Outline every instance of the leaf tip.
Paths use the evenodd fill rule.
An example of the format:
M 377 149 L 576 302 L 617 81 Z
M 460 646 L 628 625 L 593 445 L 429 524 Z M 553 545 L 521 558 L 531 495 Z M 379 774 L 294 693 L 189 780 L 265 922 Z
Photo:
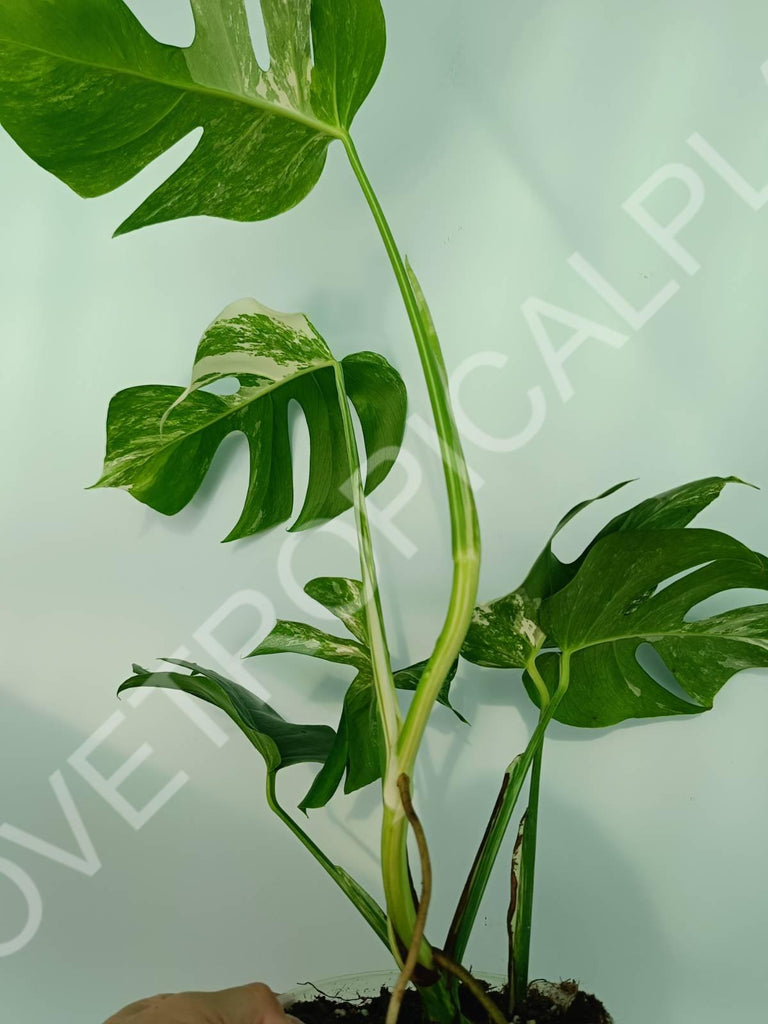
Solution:
M 761 489 L 760 486 L 736 476 L 733 475 L 725 478 L 724 477 L 725 483 L 735 483 L 740 484 L 759 491 Z
M 249 530 L 240 523 L 237 523 L 233 528 L 220 542 L 222 544 L 228 544 L 245 538 L 254 534 L 257 530 Z

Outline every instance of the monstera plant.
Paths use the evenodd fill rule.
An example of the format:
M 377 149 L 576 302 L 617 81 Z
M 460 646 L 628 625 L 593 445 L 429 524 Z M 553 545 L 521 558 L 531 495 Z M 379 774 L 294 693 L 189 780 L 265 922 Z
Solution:
M 603 728 L 625 720 L 701 714 L 735 672 L 768 664 L 768 604 L 759 604 L 697 619 L 695 610 L 704 600 L 732 589 L 768 590 L 768 561 L 726 534 L 690 527 L 730 480 L 709 477 L 650 498 L 609 522 L 574 563 L 560 562 L 549 542 L 520 586 L 499 599 L 477 604 L 480 549 L 477 512 L 450 400 L 446 370 L 433 321 L 415 275 L 402 257 L 352 140 L 351 123 L 378 76 L 385 49 L 385 23 L 379 0 L 261 0 L 270 64 L 261 68 L 254 54 L 243 0 L 191 0 L 196 29 L 193 45 L 183 48 L 157 42 L 121 0 L 0 0 L 0 121 L 29 157 L 87 198 L 114 190 L 195 129 L 203 132 L 188 158 L 117 228 L 117 234 L 199 214 L 247 222 L 272 217 L 296 205 L 318 182 L 331 144 L 344 149 L 386 250 L 418 350 L 439 439 L 451 527 L 452 583 L 445 617 L 435 637 L 424 637 L 425 660 L 417 665 L 392 666 L 365 499 L 386 477 L 397 457 L 405 426 L 406 390 L 399 373 L 380 355 L 363 351 L 338 360 L 305 315 L 278 313 L 250 299 L 235 301 L 203 332 L 187 385 L 131 387 L 114 396 L 108 411 L 106 460 L 99 487 L 118 487 L 165 515 L 177 514 L 195 496 L 223 439 L 233 431 L 246 435 L 251 472 L 243 508 L 227 539 L 233 541 L 284 523 L 294 507 L 289 406 L 298 402 L 308 427 L 310 468 L 304 504 L 291 529 L 306 529 L 353 509 L 360 557 L 359 579 L 325 577 L 307 582 L 306 593 L 340 621 L 337 634 L 296 621 L 279 621 L 252 655 L 299 653 L 335 664 L 348 685 L 336 727 L 290 723 L 253 694 L 208 668 L 174 660 L 160 673 L 137 667 L 120 689 L 171 686 L 214 705 L 229 715 L 266 763 L 266 801 L 343 891 L 390 952 L 400 971 L 389 1000 L 388 1022 L 395 1021 L 409 980 L 428 1020 L 450 1024 L 461 1019 L 608 1021 L 598 1001 L 569 984 L 529 986 L 528 970 L 538 809 L 544 736 L 551 720 L 580 729 Z M 539 710 L 538 726 L 507 771 L 445 938 L 432 935 L 427 918 L 433 867 L 415 805 L 429 800 L 430 792 L 411 792 L 415 762 L 434 704 L 450 706 L 450 689 L 459 659 L 521 673 L 523 687 Z M 320 766 L 300 809 L 322 809 L 342 784 L 345 794 L 378 783 L 382 800 L 381 871 L 384 906 L 323 852 L 277 796 L 277 773 L 301 762 Z M 505 991 L 491 992 L 470 973 L 464 959 L 479 905 L 526 784 L 527 794 L 515 844 L 509 916 L 509 978 Z M 652 647 L 667 674 L 644 667 L 643 649 Z M 408 831 L 416 836 L 420 863 L 409 858 Z M 584 501 L 559 522 L 553 535 L 590 502 Z M 214 386 L 235 378 L 234 394 Z M 366 449 L 358 451 L 356 420 Z

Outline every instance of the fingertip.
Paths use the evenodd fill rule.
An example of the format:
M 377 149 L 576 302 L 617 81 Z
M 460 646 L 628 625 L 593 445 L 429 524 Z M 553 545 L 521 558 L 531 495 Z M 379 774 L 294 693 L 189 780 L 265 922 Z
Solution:
M 222 994 L 229 1005 L 233 1007 L 233 1017 L 243 1024 L 286 1024 L 286 1016 L 277 996 L 269 986 L 261 982 L 254 982 L 226 992 Z

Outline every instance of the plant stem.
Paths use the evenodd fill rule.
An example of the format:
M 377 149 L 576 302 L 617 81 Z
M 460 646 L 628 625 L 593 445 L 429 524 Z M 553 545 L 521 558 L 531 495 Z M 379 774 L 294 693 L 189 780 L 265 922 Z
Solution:
M 508 1024 L 505 1016 L 479 983 L 465 968 L 455 962 L 442 951 L 435 950 L 434 955 L 436 963 L 464 984 L 487 1013 L 490 1021 L 494 1024 Z
M 350 472 L 349 482 L 356 523 L 368 639 L 372 662 L 374 680 L 388 760 L 395 754 L 401 726 L 401 718 L 392 671 L 381 604 L 357 444 L 345 387 L 342 367 L 337 362 L 334 366 L 335 380 L 344 433 Z
M 276 772 L 267 772 L 266 796 L 269 807 L 300 841 L 342 890 L 368 923 L 382 942 L 389 948 L 389 937 L 386 917 L 383 910 L 368 892 L 340 867 L 333 864 L 327 856 L 282 806 L 278 800 L 276 792 Z
M 347 134 L 343 139 L 348 158 L 378 228 L 401 294 L 417 346 L 439 439 L 450 513 L 454 569 L 450 601 L 442 629 L 414 697 L 399 739 L 397 764 L 390 769 L 397 774 L 385 786 L 384 815 L 382 829 L 382 871 L 388 911 L 396 935 L 407 949 L 412 935 L 416 914 L 408 880 L 406 839 L 407 822 L 400 799 L 392 784 L 402 772 L 412 777 L 416 756 L 433 704 L 458 654 L 470 623 L 476 597 L 480 555 L 479 530 L 475 505 L 459 435 L 450 404 L 447 373 L 435 330 L 425 301 L 414 275 L 403 259 L 376 195 L 363 167 L 352 139 Z M 426 952 L 425 966 L 431 966 L 431 955 Z M 397 796 L 393 803 L 388 796 Z
M 526 810 L 520 854 L 517 895 L 517 905 L 510 937 L 510 981 L 509 994 L 511 1011 L 525 1000 L 528 988 L 531 932 L 538 820 L 538 814 L 543 748 L 543 743 L 535 754 L 532 764 L 528 806 Z
M 516 1006 L 515 961 L 515 946 L 514 942 L 520 883 L 522 843 L 524 837 L 526 814 L 524 813 L 521 818 L 512 854 L 510 876 L 510 900 L 507 915 L 508 956 L 507 991 L 507 1010 L 509 1018 L 513 1017 Z
M 402 811 L 402 803 L 397 789 L 398 769 L 397 744 L 401 726 L 401 719 L 392 672 L 384 625 L 357 445 L 341 365 L 335 364 L 334 371 L 350 469 L 350 484 L 357 531 L 366 620 L 378 707 L 383 730 L 386 760 L 383 777 L 384 818 L 395 809 Z M 411 893 L 406 850 L 391 850 L 388 845 L 390 835 L 382 830 L 382 864 L 386 866 L 384 873 L 388 915 L 395 933 L 388 936 L 388 943 L 396 959 L 400 960 L 402 943 L 407 948 L 403 935 L 409 936 L 416 920 L 416 910 Z M 425 942 L 424 961 L 429 966 L 431 958 Z
M 404 994 L 418 961 L 421 943 L 423 938 L 432 890 L 432 873 L 428 848 L 423 827 L 413 807 L 410 794 L 410 780 L 403 773 L 397 781 L 406 815 L 417 842 L 421 866 L 422 888 L 417 911 L 417 917 L 410 946 L 400 974 L 392 991 L 384 1024 L 397 1024 Z
M 510 933 L 510 984 L 509 988 L 510 1010 L 524 1001 L 528 991 L 531 932 L 534 891 L 540 790 L 544 739 L 533 757 L 528 801 L 521 844 L 516 907 L 513 928 Z M 549 691 L 537 668 L 534 655 L 529 661 L 527 669 L 540 696 L 542 712 L 550 702 Z
M 535 756 L 542 744 L 546 730 L 560 702 L 568 689 L 570 670 L 570 653 L 562 652 L 558 686 L 549 703 L 541 709 L 539 721 L 523 754 L 518 756 L 508 767 L 499 797 L 492 813 L 491 819 L 473 863 L 449 931 L 445 950 L 459 963 L 463 957 L 481 902 L 525 779 Z

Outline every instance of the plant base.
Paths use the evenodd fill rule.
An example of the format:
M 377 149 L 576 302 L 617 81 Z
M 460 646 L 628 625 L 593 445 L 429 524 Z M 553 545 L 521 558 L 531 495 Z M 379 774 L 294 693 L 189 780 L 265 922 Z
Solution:
M 595 996 L 580 990 L 578 984 L 573 981 L 555 983 L 536 981 L 531 984 L 525 1004 L 517 1010 L 512 1020 L 513 1024 L 613 1024 L 612 1019 L 602 1004 Z
M 302 985 L 300 989 L 281 998 L 284 1007 L 306 1024 L 382 1024 L 386 1015 L 392 985 L 396 976 L 389 973 L 376 973 Z M 576 981 L 556 983 L 537 981 L 531 984 L 525 1004 L 517 1009 L 509 1024 L 613 1024 L 613 1019 L 596 997 L 580 990 Z M 404 998 L 398 1024 L 423 1024 L 423 1007 L 415 990 L 408 989 Z M 487 1024 L 487 1015 L 470 994 L 466 994 L 462 1007 L 466 1019 L 474 1024 Z M 499 986 L 487 981 L 489 993 L 503 1010 L 506 1003 L 505 995 Z

